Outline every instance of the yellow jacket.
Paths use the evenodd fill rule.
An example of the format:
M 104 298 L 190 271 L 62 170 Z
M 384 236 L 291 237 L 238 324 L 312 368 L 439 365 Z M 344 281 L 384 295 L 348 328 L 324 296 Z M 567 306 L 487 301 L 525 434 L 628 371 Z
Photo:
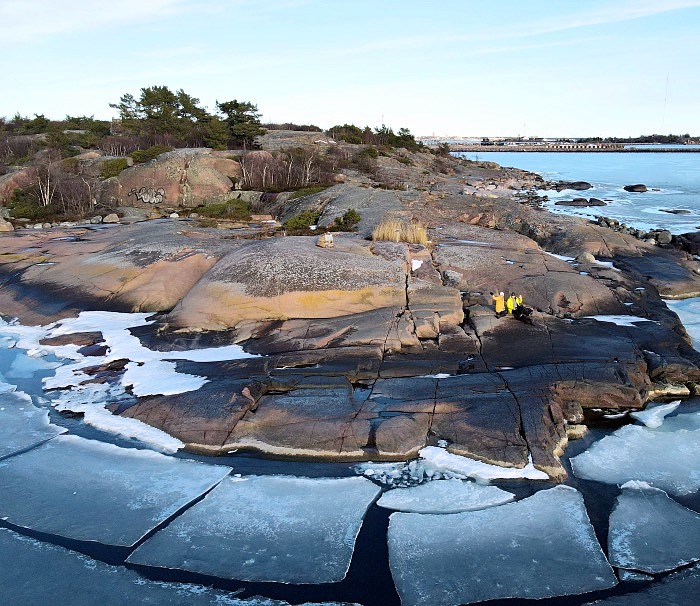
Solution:
M 505 302 L 503 294 L 491 295 L 495 305 L 495 312 L 498 313 L 505 311 Z

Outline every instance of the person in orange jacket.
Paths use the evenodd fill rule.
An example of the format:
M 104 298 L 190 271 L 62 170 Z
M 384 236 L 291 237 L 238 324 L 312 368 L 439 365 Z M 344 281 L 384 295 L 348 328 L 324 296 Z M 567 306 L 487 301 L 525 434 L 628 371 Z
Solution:
M 495 294 L 491 291 L 491 295 L 494 302 L 496 317 L 499 318 L 506 314 L 506 309 L 504 292 L 500 292 L 499 294 Z

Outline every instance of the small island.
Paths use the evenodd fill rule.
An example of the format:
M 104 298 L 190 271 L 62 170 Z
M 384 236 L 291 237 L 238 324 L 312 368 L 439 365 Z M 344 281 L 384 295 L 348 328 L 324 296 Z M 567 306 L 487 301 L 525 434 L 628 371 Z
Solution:
M 609 225 L 545 212 L 534 190 L 557 187 L 528 172 L 453 157 L 445 145 L 429 150 L 404 129 L 338 126 L 324 132 L 312 126 L 261 125 L 255 104 L 234 101 L 218 104 L 219 115 L 209 115 L 187 94 L 153 86 L 136 98 L 126 94 L 117 105 L 122 119 L 110 125 L 86 118 L 55 122 L 39 117 L 4 123 L 5 169 L 0 180 L 0 314 L 27 325 L 48 324 L 91 310 L 150 313 L 156 323 L 132 331 L 153 349 L 164 351 L 239 344 L 251 357 L 229 361 L 177 361 L 178 371 L 207 378 L 199 389 L 182 393 L 137 395 L 129 406 L 114 405 L 111 412 L 143 421 L 181 440 L 191 452 L 222 455 L 237 450 L 290 459 L 352 461 L 406 461 L 427 445 L 445 444 L 449 452 L 505 467 L 524 468 L 530 462 L 556 482 L 567 476 L 559 458 L 570 439 L 580 438 L 607 413 L 643 409 L 647 403 L 695 396 L 700 382 L 700 360 L 678 318 L 662 300 L 700 296 L 700 264 L 673 239 L 640 238 Z M 532 311 L 527 322 L 495 314 L 491 293 L 516 293 Z M 95 331 L 54 338 L 53 343 L 80 345 L 87 356 L 104 348 L 104 335 Z M 117 382 L 129 359 L 89 369 L 89 382 Z M 153 110 L 175 106 L 172 116 Z

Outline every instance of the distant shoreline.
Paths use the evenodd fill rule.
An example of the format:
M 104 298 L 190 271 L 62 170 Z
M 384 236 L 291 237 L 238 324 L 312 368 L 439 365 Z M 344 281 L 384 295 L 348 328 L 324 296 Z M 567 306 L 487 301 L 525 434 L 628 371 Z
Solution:
M 450 152 L 490 152 L 513 153 L 548 152 L 549 153 L 700 153 L 700 147 L 686 148 L 628 148 L 596 147 L 584 148 L 580 147 L 572 148 L 567 148 L 543 145 L 512 145 L 508 146 L 462 145 L 454 145 L 450 144 Z

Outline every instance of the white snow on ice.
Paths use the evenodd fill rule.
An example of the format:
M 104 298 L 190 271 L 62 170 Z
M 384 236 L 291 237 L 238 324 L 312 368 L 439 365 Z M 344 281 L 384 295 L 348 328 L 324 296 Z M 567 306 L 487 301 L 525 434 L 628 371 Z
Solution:
M 586 319 L 593 319 L 602 322 L 612 323 L 619 326 L 636 327 L 636 323 L 643 322 L 647 322 L 652 321 L 646 318 L 630 315 L 595 315 L 591 316 L 585 316 Z
M 129 562 L 161 567 L 173 568 L 238 580 L 303 584 L 331 583 L 341 581 L 348 572 L 355 544 L 365 513 L 380 491 L 378 487 L 364 478 L 307 478 L 288 476 L 250 476 L 242 478 L 227 478 L 203 499 L 143 544 L 128 558 Z

